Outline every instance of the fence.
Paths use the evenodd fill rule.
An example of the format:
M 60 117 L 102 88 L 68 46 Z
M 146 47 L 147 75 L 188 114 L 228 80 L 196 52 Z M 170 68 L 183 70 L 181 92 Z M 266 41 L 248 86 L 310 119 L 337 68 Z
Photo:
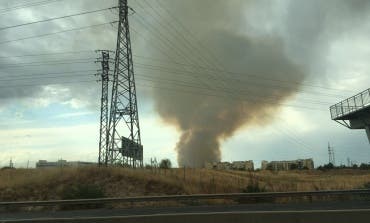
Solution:
M 331 116 L 333 120 L 335 120 L 351 113 L 362 109 L 366 107 L 370 106 L 370 89 L 368 89 L 354 96 L 340 102 L 330 107 Z
M 111 203 L 122 203 L 126 202 L 130 203 L 141 202 L 149 202 L 172 201 L 187 201 L 202 200 L 223 199 L 227 200 L 250 199 L 262 198 L 301 197 L 317 197 L 340 196 L 370 196 L 370 189 L 360 189 L 358 190 L 346 190 L 324 191 L 296 192 L 284 192 L 262 193 L 244 193 L 222 194 L 210 194 L 188 195 L 155 196 L 139 197 L 112 198 L 90 199 L 66 200 L 42 201 L 33 201 L 11 202 L 0 202 L 0 208 L 33 206 L 47 206 L 70 205 L 104 204 Z

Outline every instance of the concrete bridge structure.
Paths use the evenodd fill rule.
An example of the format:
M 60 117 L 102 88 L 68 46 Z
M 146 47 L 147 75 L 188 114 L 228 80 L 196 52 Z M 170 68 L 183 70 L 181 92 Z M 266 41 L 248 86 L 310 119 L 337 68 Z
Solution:
M 351 129 L 365 129 L 370 143 L 370 89 L 368 89 L 356 95 L 342 101 L 330 107 L 331 118 L 342 125 Z

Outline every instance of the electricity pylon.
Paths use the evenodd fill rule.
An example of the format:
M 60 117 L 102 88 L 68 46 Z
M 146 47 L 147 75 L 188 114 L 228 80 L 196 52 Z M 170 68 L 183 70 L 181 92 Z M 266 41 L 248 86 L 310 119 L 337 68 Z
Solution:
M 134 73 L 132 55 L 130 35 L 128 16 L 130 8 L 128 7 L 127 0 L 119 0 L 119 16 L 117 42 L 115 58 L 115 65 L 113 77 L 112 94 L 109 122 L 109 146 L 107 156 L 107 161 L 108 165 L 120 165 L 134 168 L 143 166 L 143 148 L 141 144 L 141 139 L 139 121 L 136 90 Z
M 330 143 L 328 143 L 328 151 L 329 159 L 329 163 L 333 164 L 335 167 L 335 159 L 334 148 L 330 146 Z
M 101 105 L 100 124 L 99 153 L 98 162 L 99 166 L 107 166 L 107 155 L 109 143 L 108 141 L 109 139 L 109 103 L 108 99 L 109 91 L 109 78 L 110 72 L 109 74 L 110 68 L 109 66 L 110 62 L 110 51 L 106 50 L 97 50 L 96 53 L 101 53 L 101 57 L 97 59 L 96 63 L 97 62 L 101 63 L 101 69 L 98 75 L 101 75 L 100 80 L 102 84 L 101 87 Z

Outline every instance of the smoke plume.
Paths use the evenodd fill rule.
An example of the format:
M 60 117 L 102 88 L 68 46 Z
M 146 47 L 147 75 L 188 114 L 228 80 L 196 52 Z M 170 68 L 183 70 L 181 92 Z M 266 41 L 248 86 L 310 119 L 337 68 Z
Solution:
M 282 1 L 278 2 L 264 1 L 243 1 L 205 0 L 199 1 L 191 0 L 189 1 L 168 1 L 168 6 L 178 20 L 183 21 L 186 26 L 191 28 L 195 36 L 193 40 L 197 45 L 192 47 L 178 39 L 169 37 L 178 48 L 164 48 L 163 60 L 172 59 L 194 65 L 194 67 L 184 66 L 180 68 L 184 72 L 180 78 L 176 72 L 153 72 L 159 80 L 174 79 L 193 83 L 192 89 L 178 83 L 162 81 L 154 83 L 156 88 L 153 93 L 155 100 L 155 106 L 162 119 L 169 124 L 176 126 L 181 135 L 176 146 L 178 166 L 202 167 L 206 162 L 221 161 L 221 143 L 243 127 L 254 125 L 263 125 L 270 122 L 281 107 L 281 105 L 298 92 L 303 81 L 308 78 L 315 78 L 314 72 L 322 71 L 331 42 L 340 36 L 344 31 L 353 30 L 361 21 L 369 10 L 369 4 L 365 1 L 342 1 L 337 8 L 338 1 Z M 174 18 L 169 18 L 165 23 L 181 27 L 178 23 L 173 22 Z M 193 35 L 186 31 L 182 31 L 182 35 L 191 39 Z M 208 66 L 212 71 L 198 68 Z M 232 75 L 224 70 L 239 73 Z M 167 87 L 178 92 L 166 91 Z M 355 10 L 360 8 L 359 13 Z
M 279 108 L 278 104 L 284 101 L 296 93 L 305 77 L 305 72 L 288 58 L 285 52 L 284 43 L 279 37 L 254 37 L 242 31 L 243 25 L 241 21 L 243 8 L 249 5 L 236 1 L 202 1 L 198 4 L 193 1 L 187 4 L 194 4 L 202 6 L 200 15 L 191 15 L 187 18 L 197 18 L 196 22 L 188 21 L 187 26 L 197 27 L 201 35 L 201 42 L 207 43 L 207 49 L 202 48 L 202 53 L 198 54 L 194 48 L 194 55 L 187 57 L 187 62 L 202 66 L 212 65 L 211 70 L 201 70 L 196 67 L 182 67 L 185 73 L 180 77 L 171 73 L 161 72 L 157 73 L 157 79 L 163 79 L 176 78 L 179 82 L 185 78 L 198 88 L 190 89 L 177 84 L 161 82 L 156 84 L 154 94 L 156 110 L 166 122 L 176 126 L 181 135 L 176 147 L 178 162 L 179 166 L 202 167 L 206 162 L 221 161 L 220 143 L 227 138 L 232 136 L 237 130 L 246 125 L 261 124 L 271 121 L 271 115 L 277 112 Z M 274 80 L 289 80 L 290 84 L 286 84 L 282 87 L 274 87 Z M 176 93 L 165 91 L 166 87 L 176 89 Z M 176 58 L 176 53 L 169 49 L 167 53 Z M 239 74 L 231 74 L 223 70 L 230 70 Z M 237 20 L 231 16 L 240 13 Z M 199 22 L 209 25 L 201 28 Z M 183 8 L 189 7 L 185 2 L 183 6 L 176 6 Z M 220 61 L 214 58 L 220 58 L 223 64 L 216 64 Z M 177 43 L 185 51 L 184 47 L 178 42 Z M 214 8 L 209 8 L 210 4 Z

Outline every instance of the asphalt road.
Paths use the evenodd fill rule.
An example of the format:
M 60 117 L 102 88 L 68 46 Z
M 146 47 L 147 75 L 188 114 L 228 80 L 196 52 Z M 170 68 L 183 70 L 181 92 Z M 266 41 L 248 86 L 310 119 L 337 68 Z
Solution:
M 236 205 L 198 206 L 176 207 L 167 208 L 163 207 L 159 208 L 141 208 L 119 209 L 99 209 L 87 210 L 65 211 L 53 211 L 31 212 L 0 212 L 0 220 L 5 221 L 10 220 L 33 219 L 64 218 L 75 218 L 98 217 L 132 216 L 147 215 L 157 215 L 197 213 L 199 214 L 206 213 L 226 213 L 255 212 L 278 211 L 307 211 L 340 210 L 353 210 L 370 209 L 370 201 L 345 201 L 339 202 L 322 202 L 294 204 L 256 204 Z

